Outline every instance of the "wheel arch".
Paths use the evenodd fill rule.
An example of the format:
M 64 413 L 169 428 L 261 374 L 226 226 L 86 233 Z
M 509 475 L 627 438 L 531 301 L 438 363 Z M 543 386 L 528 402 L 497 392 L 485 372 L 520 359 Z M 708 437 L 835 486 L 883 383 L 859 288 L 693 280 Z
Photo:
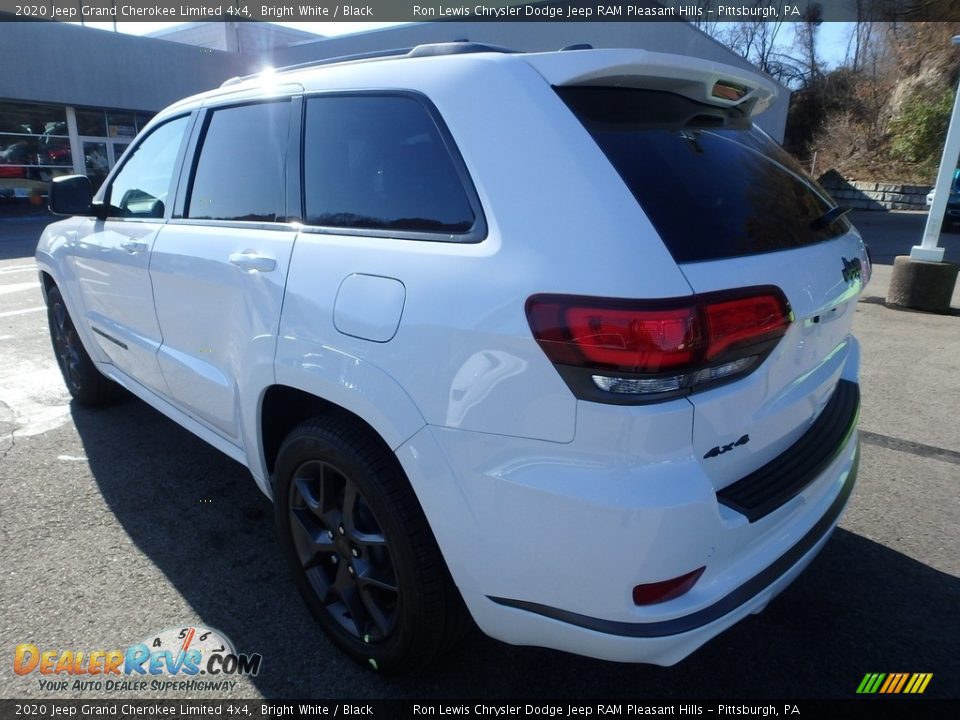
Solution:
M 259 440 L 261 460 L 268 483 L 272 485 L 271 478 L 278 453 L 285 437 L 298 425 L 304 421 L 321 415 L 336 414 L 363 427 L 392 454 L 407 439 L 426 424 L 407 396 L 403 396 L 409 405 L 399 417 L 389 418 L 380 410 L 374 413 L 364 413 L 363 401 L 348 403 L 336 402 L 315 392 L 291 385 L 278 383 L 266 388 L 262 394 L 259 407 L 257 436 Z
M 39 273 L 42 293 L 45 304 L 47 303 L 48 294 L 51 289 L 58 286 L 51 273 L 45 268 L 41 267 Z

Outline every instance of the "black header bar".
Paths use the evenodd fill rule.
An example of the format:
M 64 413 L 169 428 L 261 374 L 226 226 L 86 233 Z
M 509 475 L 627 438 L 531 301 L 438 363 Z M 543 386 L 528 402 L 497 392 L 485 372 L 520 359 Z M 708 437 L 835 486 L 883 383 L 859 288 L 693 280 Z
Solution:
M 382 718 L 388 720 L 408 718 L 479 718 L 483 720 L 510 720 L 514 718 L 644 718 L 668 716 L 704 720 L 719 718 L 801 718 L 820 720 L 880 720 L 910 718 L 927 719 L 956 718 L 960 712 L 960 700 L 872 696 L 868 698 L 845 700 L 665 700 L 637 698 L 628 700 L 438 700 L 434 699 L 416 700 L 264 700 L 260 699 L 108 700 L 0 700 L 0 716 L 6 719 L 27 718 L 34 720 L 73 718 L 169 718 L 174 720 L 204 718 L 263 720 L 270 718 L 317 720 L 329 718 Z
M 865 3 L 854 0 L 791 0 L 660 0 L 566 0 L 531 2 L 508 0 L 356 0 L 347 3 L 336 0 L 93 0 L 0 0 L 0 17 L 5 20 L 47 20 L 79 22 L 178 22 L 255 20 L 264 21 L 373 22 L 421 22 L 442 20 L 564 22 L 634 22 L 667 21 L 702 23 L 746 21 L 788 22 L 825 21 L 939 21 L 960 20 L 960 4 L 947 0 L 875 0 Z

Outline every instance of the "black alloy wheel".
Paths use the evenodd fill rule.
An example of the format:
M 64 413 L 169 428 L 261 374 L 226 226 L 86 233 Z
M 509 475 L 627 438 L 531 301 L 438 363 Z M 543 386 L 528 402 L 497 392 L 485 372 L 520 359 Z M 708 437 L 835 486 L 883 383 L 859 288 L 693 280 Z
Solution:
M 81 404 L 91 406 L 98 406 L 106 404 L 116 399 L 118 387 L 99 372 L 84 347 L 67 309 L 59 288 L 53 286 L 47 292 L 47 310 L 50 335 L 55 356 L 66 386 L 71 396 Z
M 330 640 L 353 659 L 377 671 L 412 673 L 428 665 L 454 645 L 473 623 L 453 582 L 417 498 L 395 455 L 372 430 L 353 417 L 335 410 L 297 425 L 287 436 L 279 450 L 272 477 L 278 539 L 302 598 Z
M 351 479 L 339 469 L 321 459 L 304 462 L 297 470 L 290 488 L 291 528 L 301 566 L 314 592 L 336 621 L 354 637 L 369 643 L 379 643 L 388 637 L 396 626 L 399 597 L 396 574 L 383 530 L 368 503 Z

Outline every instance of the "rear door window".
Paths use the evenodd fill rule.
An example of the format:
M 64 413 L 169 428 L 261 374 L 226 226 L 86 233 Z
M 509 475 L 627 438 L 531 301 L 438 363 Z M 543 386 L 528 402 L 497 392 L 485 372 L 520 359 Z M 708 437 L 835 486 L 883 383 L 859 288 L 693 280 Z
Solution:
M 282 101 L 230 107 L 214 110 L 208 117 L 194 173 L 186 216 L 195 219 L 236 221 L 276 222 L 285 220 L 285 167 L 290 120 L 290 101 Z
M 668 92 L 624 88 L 566 87 L 556 91 L 580 120 L 627 185 L 677 262 L 693 262 L 782 250 L 817 243 L 847 232 L 851 226 L 843 217 L 826 225 L 821 219 L 834 204 L 788 153 L 736 111 L 717 108 Z
M 433 115 L 419 98 L 408 95 L 331 95 L 309 98 L 306 103 L 303 179 L 306 223 L 310 225 L 388 235 L 426 234 L 465 235 L 477 230 L 479 213 L 460 160 Z

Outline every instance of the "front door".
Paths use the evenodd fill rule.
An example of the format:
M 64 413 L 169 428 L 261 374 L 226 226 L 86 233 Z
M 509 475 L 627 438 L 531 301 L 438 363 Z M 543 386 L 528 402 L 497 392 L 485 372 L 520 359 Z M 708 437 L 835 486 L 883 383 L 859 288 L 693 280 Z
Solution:
M 155 312 L 149 272 L 150 257 L 155 241 L 165 222 L 178 162 L 187 133 L 190 117 L 182 116 L 157 127 L 141 140 L 102 194 L 106 210 L 106 218 L 84 218 L 78 229 L 78 241 L 74 262 L 83 305 L 83 317 L 90 327 L 94 339 L 116 367 L 142 384 L 163 394 L 169 394 L 155 356 L 162 340 Z M 102 148 L 90 147 L 92 154 Z

